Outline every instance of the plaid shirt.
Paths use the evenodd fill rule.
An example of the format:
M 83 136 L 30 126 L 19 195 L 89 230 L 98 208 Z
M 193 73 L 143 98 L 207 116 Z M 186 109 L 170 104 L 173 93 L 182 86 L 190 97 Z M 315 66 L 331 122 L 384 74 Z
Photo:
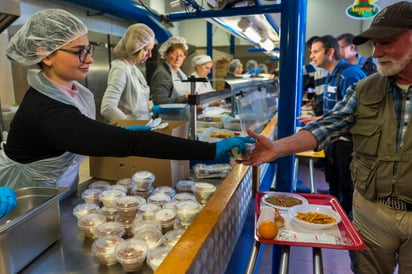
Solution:
M 352 85 L 347 91 L 347 93 L 343 100 L 338 102 L 332 110 L 321 119 L 314 123 L 311 123 L 303 128 L 312 132 L 318 141 L 318 149 L 323 149 L 330 139 L 332 134 L 335 135 L 348 131 L 355 122 L 355 118 L 354 114 L 357 106 L 357 95 L 354 89 L 356 85 Z M 408 124 L 412 113 L 412 103 L 410 102 L 412 98 L 412 86 L 409 86 L 408 92 L 403 92 L 396 84 L 394 77 L 389 77 L 388 93 L 392 93 L 394 99 L 398 133 L 397 144 L 397 150 L 399 151 Z

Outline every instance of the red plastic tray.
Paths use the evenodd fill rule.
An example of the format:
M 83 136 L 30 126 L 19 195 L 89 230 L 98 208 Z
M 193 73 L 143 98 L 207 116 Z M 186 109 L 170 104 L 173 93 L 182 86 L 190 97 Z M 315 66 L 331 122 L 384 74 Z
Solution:
M 296 193 L 306 198 L 309 204 L 328 205 L 332 207 L 341 217 L 342 221 L 337 225 L 340 233 L 344 239 L 343 243 L 336 244 L 305 242 L 296 241 L 276 240 L 269 240 L 261 238 L 257 233 L 257 229 L 255 228 L 255 239 L 259 242 L 267 244 L 298 246 L 315 247 L 336 249 L 357 250 L 366 248 L 366 245 L 354 227 L 350 219 L 344 211 L 336 197 L 326 194 L 318 194 Z M 261 197 L 265 194 L 271 192 L 262 192 L 256 194 L 255 211 L 255 226 L 260 214 Z

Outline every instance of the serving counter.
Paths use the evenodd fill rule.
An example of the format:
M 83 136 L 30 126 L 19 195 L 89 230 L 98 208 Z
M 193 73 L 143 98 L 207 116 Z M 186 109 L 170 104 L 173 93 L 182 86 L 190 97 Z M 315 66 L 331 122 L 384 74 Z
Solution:
M 253 236 L 253 217 L 254 207 L 253 196 L 257 191 L 259 179 L 265 172 L 267 166 L 263 165 L 259 168 L 240 165 L 235 165 L 231 172 L 221 183 L 214 194 L 159 267 L 155 273 L 223 273 L 227 271 L 238 274 L 227 268 L 234 253 L 241 234 L 245 226 L 251 226 L 248 243 L 252 244 Z M 77 221 L 72 212 L 76 205 L 83 202 L 77 193 L 66 198 L 60 202 L 61 236 L 59 240 L 52 245 L 30 264 L 20 272 L 24 274 L 33 273 L 106 273 L 115 274 L 124 272 L 120 264 L 108 267 L 101 265 L 91 252 L 92 241 L 86 239 L 77 229 Z M 269 136 L 273 135 L 277 120 L 276 115 L 267 125 L 262 134 Z M 139 273 L 152 273 L 151 269 L 146 265 Z M 246 264 L 246 258 L 234 258 L 243 264 Z

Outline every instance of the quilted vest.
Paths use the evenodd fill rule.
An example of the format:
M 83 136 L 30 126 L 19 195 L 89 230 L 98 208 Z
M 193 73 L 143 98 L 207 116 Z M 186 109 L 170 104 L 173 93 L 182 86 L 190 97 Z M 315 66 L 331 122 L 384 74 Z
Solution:
M 357 97 L 358 101 L 355 114 L 355 125 L 350 129 L 353 139 L 353 157 L 351 165 L 352 180 L 357 191 L 361 193 L 365 198 L 373 201 L 378 197 L 385 197 L 393 194 L 403 200 L 412 203 L 412 138 L 408 136 L 411 134 L 411 122 L 408 126 L 404 138 L 402 147 L 400 151 L 396 153 L 397 123 L 395 113 L 393 94 L 388 92 L 389 88 L 389 82 L 387 77 L 382 77 L 378 73 L 358 82 L 356 86 Z M 396 172 L 394 175 L 394 166 L 397 165 Z

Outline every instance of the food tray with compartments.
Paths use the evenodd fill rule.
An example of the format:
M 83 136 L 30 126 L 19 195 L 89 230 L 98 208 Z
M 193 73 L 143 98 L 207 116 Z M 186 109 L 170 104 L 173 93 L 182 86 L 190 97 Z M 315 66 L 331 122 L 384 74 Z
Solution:
M 258 235 L 256 223 L 259 218 L 261 207 L 261 200 L 262 196 L 271 192 L 259 192 L 255 198 L 255 237 L 256 241 L 267 244 L 314 247 L 337 249 L 355 250 L 364 249 L 366 248 L 364 241 L 356 230 L 351 221 L 343 209 L 336 197 L 328 194 L 316 194 L 298 193 L 302 196 L 307 199 L 309 204 L 313 204 L 325 206 L 329 206 L 341 216 L 341 222 L 333 228 L 326 230 L 313 230 L 300 227 L 293 222 L 287 212 L 280 213 L 285 220 L 285 226 L 279 229 L 278 234 L 275 239 L 264 239 Z

